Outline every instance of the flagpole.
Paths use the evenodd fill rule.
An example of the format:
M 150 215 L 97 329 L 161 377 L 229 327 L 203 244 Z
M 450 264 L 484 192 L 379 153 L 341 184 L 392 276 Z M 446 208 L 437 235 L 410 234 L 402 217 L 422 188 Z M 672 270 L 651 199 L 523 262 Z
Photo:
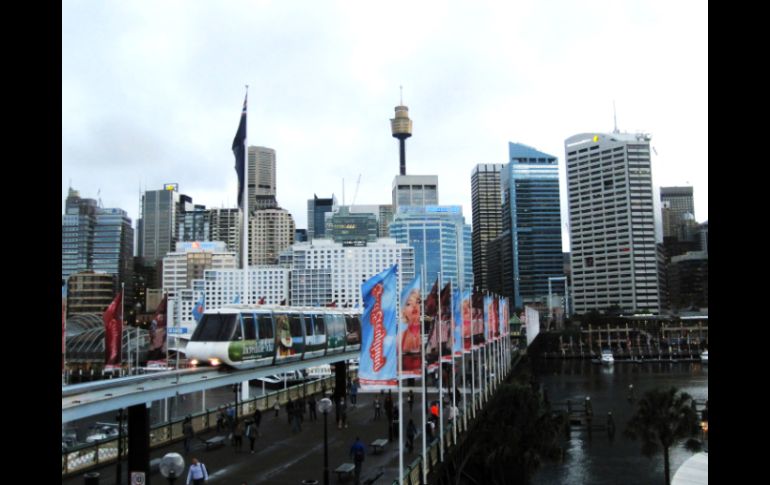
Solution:
M 403 369 L 402 362 L 402 337 L 399 328 L 401 327 L 400 322 L 401 311 L 400 304 L 400 292 L 397 291 L 396 304 L 396 321 L 397 329 L 396 333 L 397 339 L 397 371 L 398 393 L 399 439 L 399 485 L 403 485 L 404 467 L 403 458 L 404 450 L 403 441 L 404 419 L 402 403 L 402 373 Z
M 440 271 L 438 274 L 439 287 L 438 308 L 438 328 L 437 341 L 438 351 L 439 389 L 438 393 L 439 401 L 439 429 L 440 433 L 439 458 L 443 463 L 443 415 L 443 376 L 442 349 L 442 339 L 443 335 L 442 330 L 442 312 L 443 308 L 441 303 L 442 283 L 442 274 Z
M 422 461 L 423 483 L 427 483 L 427 462 L 426 439 L 426 433 L 427 429 L 426 422 L 426 376 L 425 371 L 426 369 L 425 354 L 424 329 L 425 325 L 425 298 L 421 298 L 421 304 L 422 308 L 421 313 L 420 343 L 421 351 L 421 368 L 422 390 L 422 450 Z M 424 264 L 421 268 L 421 286 L 425 285 L 426 275 Z M 424 296 L 424 289 L 420 292 Z
M 119 342 L 119 347 L 120 357 L 119 361 L 122 363 L 123 356 L 122 353 L 122 345 L 123 341 L 122 337 L 123 331 L 123 298 L 124 284 L 125 283 L 121 282 L 121 324 Z M 131 337 L 130 332 L 127 332 L 127 369 L 128 375 L 131 375 L 131 351 L 130 353 Z
M 244 122 L 244 138 L 243 142 L 244 158 L 244 172 L 243 189 L 241 199 L 243 214 L 242 239 L 242 256 L 243 286 L 244 304 L 249 304 L 249 293 L 248 288 L 249 284 L 248 277 L 248 253 L 249 249 L 248 242 L 248 221 L 249 217 L 248 202 L 249 168 L 247 134 L 247 107 L 248 85 L 246 85 L 246 92 L 244 104 L 245 117 Z
M 454 343 L 454 339 L 451 339 L 452 345 L 450 346 L 452 369 L 452 407 L 451 411 L 452 415 L 452 424 L 453 444 L 456 444 L 456 437 L 457 417 L 455 416 L 456 410 L 456 393 L 455 366 Z M 454 336 L 455 334 L 456 323 L 454 319 L 454 288 L 452 284 L 452 280 L 450 277 L 450 313 L 451 331 L 450 335 Z

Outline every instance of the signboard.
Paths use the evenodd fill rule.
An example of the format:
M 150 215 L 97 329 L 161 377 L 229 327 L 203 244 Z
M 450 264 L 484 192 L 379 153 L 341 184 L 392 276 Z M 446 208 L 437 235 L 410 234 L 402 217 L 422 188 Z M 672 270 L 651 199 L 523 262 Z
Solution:
M 164 184 L 164 190 L 171 191 L 178 191 L 178 183 L 168 183 Z
M 189 329 L 187 328 L 189 327 L 167 327 L 167 331 L 169 335 L 178 334 L 187 334 Z
M 367 245 L 367 241 L 365 240 L 343 240 L 342 242 L 342 246 L 345 247 L 366 247 Z

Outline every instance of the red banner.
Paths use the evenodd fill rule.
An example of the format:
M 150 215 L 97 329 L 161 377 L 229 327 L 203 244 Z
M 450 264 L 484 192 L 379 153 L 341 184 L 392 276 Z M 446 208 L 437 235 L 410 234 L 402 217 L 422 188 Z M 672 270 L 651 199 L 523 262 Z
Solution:
M 103 315 L 103 320 L 105 327 L 105 368 L 112 367 L 120 367 L 121 363 L 122 337 L 122 317 L 121 313 L 122 293 L 119 293 L 107 309 Z

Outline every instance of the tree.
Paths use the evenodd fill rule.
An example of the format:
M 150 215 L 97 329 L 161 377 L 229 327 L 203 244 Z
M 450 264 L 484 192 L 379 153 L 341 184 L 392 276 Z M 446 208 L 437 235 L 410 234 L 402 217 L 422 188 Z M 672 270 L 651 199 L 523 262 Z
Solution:
M 494 400 L 485 410 L 473 434 L 473 438 L 467 449 L 449 469 L 452 479 L 442 483 L 474 483 L 493 484 L 528 483 L 544 460 L 558 460 L 562 455 L 561 441 L 563 437 L 564 421 L 553 414 L 538 390 L 533 389 L 533 385 L 526 382 L 527 374 L 514 383 L 504 383 L 496 394 Z
M 681 440 L 692 437 L 698 431 L 698 417 L 691 404 L 692 398 L 688 393 L 680 392 L 674 387 L 667 389 L 654 389 L 645 393 L 638 403 L 638 408 L 628 423 L 624 433 L 628 438 L 641 440 L 641 453 L 650 458 L 662 448 L 664 459 L 664 468 L 665 484 L 670 485 L 670 472 L 669 451 L 671 447 Z M 692 451 L 697 451 L 696 441 L 688 440 L 686 447 Z

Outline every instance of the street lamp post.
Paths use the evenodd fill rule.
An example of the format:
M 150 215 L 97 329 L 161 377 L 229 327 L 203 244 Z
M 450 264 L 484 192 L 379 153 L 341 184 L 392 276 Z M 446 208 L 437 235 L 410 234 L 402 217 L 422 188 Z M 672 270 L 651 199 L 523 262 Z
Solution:
M 328 454 L 328 432 L 327 417 L 328 413 L 332 407 L 332 403 L 329 398 L 325 397 L 318 402 L 317 408 L 324 416 L 324 481 L 324 485 L 329 485 L 329 477 Z

